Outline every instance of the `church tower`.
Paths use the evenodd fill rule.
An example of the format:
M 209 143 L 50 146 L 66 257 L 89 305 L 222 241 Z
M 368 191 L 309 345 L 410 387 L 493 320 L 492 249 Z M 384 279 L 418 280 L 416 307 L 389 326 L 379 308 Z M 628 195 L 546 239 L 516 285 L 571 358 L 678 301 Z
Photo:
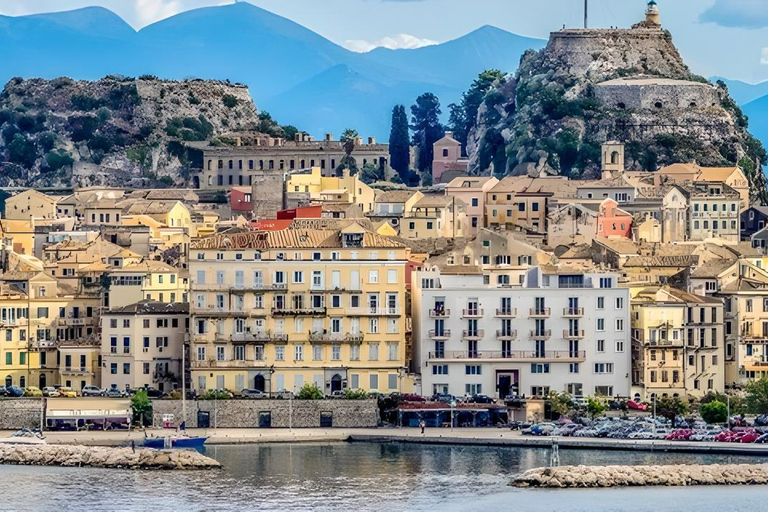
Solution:
M 623 143 L 616 141 L 608 141 L 602 145 L 602 179 L 610 179 L 620 176 L 625 170 L 624 154 L 625 148 Z
M 660 27 L 661 25 L 659 8 L 655 0 L 649 0 L 646 11 L 646 24 L 649 26 L 653 26 Z

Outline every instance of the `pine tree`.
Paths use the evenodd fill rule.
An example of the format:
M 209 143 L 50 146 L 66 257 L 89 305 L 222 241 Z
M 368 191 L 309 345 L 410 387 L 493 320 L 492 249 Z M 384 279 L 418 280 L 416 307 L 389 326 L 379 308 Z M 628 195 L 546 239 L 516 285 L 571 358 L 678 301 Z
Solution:
M 410 155 L 409 134 L 408 118 L 403 105 L 396 105 L 393 110 L 390 136 L 389 140 L 390 160 L 390 165 L 399 175 L 402 180 L 406 181 L 409 174 Z
M 451 111 L 448 125 L 454 133 L 454 138 L 462 144 L 462 152 L 466 154 L 467 139 L 470 133 L 475 126 L 477 121 L 478 110 L 486 94 L 492 87 L 495 81 L 505 76 L 504 73 L 499 70 L 493 69 L 481 72 L 466 92 L 462 96 L 460 104 L 454 104 L 448 105 Z
M 418 168 L 422 173 L 431 168 L 434 150 L 433 146 L 436 141 L 443 137 L 445 131 L 439 120 L 441 112 L 439 100 L 433 93 L 425 93 L 417 98 L 416 102 L 411 108 L 412 117 L 411 122 L 411 128 L 413 132 L 413 144 L 419 147 L 419 157 Z

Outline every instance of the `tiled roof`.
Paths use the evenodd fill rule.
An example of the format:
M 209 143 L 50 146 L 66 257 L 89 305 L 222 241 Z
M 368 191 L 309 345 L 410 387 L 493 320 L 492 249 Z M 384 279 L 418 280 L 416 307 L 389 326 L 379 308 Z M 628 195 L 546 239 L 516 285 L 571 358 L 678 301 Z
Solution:
M 375 199 L 375 203 L 404 203 L 410 199 L 418 191 L 412 190 L 391 190 L 377 193 Z
M 191 249 L 212 249 L 216 248 L 227 249 L 254 249 L 265 250 L 269 249 L 314 248 L 343 248 L 340 230 L 320 229 L 321 230 L 286 229 L 266 232 L 234 230 L 204 238 L 193 240 L 191 244 Z M 364 230 L 363 247 L 368 248 L 403 248 L 404 245 L 392 239 Z

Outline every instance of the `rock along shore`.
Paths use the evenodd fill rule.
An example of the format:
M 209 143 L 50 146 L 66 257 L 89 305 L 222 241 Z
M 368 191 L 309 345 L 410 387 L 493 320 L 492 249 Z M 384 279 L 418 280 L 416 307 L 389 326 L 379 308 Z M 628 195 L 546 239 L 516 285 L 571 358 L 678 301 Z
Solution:
M 34 465 L 134 469 L 157 470 L 200 470 L 221 468 L 220 462 L 191 450 L 161 450 L 138 448 L 134 451 L 130 448 L 46 444 L 32 445 L 0 444 L 0 464 Z
M 516 487 L 563 488 L 600 488 L 634 486 L 682 486 L 705 485 L 768 485 L 768 464 L 716 465 L 660 465 L 638 466 L 566 466 L 547 468 L 537 468 L 529 470 L 514 479 L 509 485 Z

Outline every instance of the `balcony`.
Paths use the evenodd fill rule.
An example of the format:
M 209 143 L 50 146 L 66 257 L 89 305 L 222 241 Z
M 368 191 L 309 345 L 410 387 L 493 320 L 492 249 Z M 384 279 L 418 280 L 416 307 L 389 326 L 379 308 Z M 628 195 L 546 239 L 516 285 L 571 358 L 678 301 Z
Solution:
M 271 341 L 271 337 L 270 333 L 266 331 L 262 331 L 254 332 L 247 331 L 245 332 L 237 332 L 233 333 L 231 337 L 231 341 L 237 343 L 247 343 L 260 342 L 265 343 Z
M 568 329 L 563 331 L 563 338 L 567 340 L 577 340 L 585 338 L 585 330 L 568 330 Z
M 343 343 L 361 343 L 364 337 L 362 333 L 317 333 L 309 332 L 309 339 L 310 343 L 330 343 L 334 344 Z
M 347 308 L 347 316 L 401 316 L 401 311 L 399 307 L 370 307 Z
M 446 309 L 440 308 L 442 309 L 433 309 L 429 310 L 429 317 L 432 318 L 443 318 L 450 317 L 450 313 L 451 313 L 450 309 Z
M 742 342 L 755 343 L 768 343 L 768 333 L 764 333 L 760 332 L 754 333 L 747 331 L 742 331 L 740 335 Z
M 477 329 L 475 330 L 462 330 L 462 339 L 469 340 L 481 340 L 484 336 L 484 329 Z
M 300 307 L 284 306 L 282 307 L 276 307 L 271 310 L 273 316 L 326 316 L 326 307 Z
M 502 309 L 496 309 L 495 317 L 500 318 L 517 318 L 517 308 L 500 308 Z
M 542 331 L 531 330 L 530 333 L 530 338 L 533 340 L 547 340 L 551 338 L 551 330 L 540 330 Z
M 497 339 L 502 340 L 512 340 L 517 338 L 517 331 L 515 330 L 498 330 L 497 329 L 496 334 Z
M 578 307 L 573 308 L 569 307 L 568 308 L 564 308 L 563 313 L 563 317 L 568 318 L 579 318 L 584 316 L 584 308 Z
M 57 322 L 59 326 L 76 326 L 95 325 L 96 321 L 96 317 L 67 317 L 65 318 L 58 318 L 58 322 Z
M 244 309 L 242 310 L 224 307 L 208 306 L 210 307 L 196 307 L 192 309 L 192 314 L 197 316 L 225 318 L 232 317 L 243 317 L 247 316 L 247 312 Z
M 683 347 L 684 343 L 682 339 L 678 340 L 664 339 L 660 339 L 658 340 L 650 340 L 645 342 L 645 346 L 649 346 L 653 347 L 657 346 L 662 347 Z
M 267 363 L 265 359 L 253 360 L 255 359 L 247 360 L 235 360 L 231 359 L 229 360 L 204 360 L 206 361 L 193 360 L 190 365 L 192 369 L 229 368 L 250 368 L 265 367 Z
M 565 363 L 582 362 L 586 360 L 586 351 L 547 351 L 542 353 L 538 353 L 534 351 L 444 351 L 442 352 L 430 352 L 429 357 L 430 361 L 443 360 L 494 360 L 505 361 L 512 360 L 518 362 L 561 362 Z
M 531 308 L 529 314 L 529 318 L 548 318 L 551 316 L 551 312 L 550 308 Z
M 270 285 L 258 281 L 250 284 L 235 284 L 227 289 L 235 292 L 240 291 L 244 292 L 249 291 L 286 291 L 288 287 L 287 283 L 274 283 Z
M 90 375 L 93 373 L 86 367 L 77 367 L 67 366 L 69 367 L 64 367 L 59 371 L 63 375 L 70 375 L 75 376 L 86 375 Z
M 451 334 L 451 329 L 444 329 L 440 330 L 429 330 L 429 338 L 436 340 L 446 340 L 450 338 Z
M 473 308 L 469 309 L 462 309 L 462 318 L 482 318 L 484 314 L 484 310 L 481 308 Z

